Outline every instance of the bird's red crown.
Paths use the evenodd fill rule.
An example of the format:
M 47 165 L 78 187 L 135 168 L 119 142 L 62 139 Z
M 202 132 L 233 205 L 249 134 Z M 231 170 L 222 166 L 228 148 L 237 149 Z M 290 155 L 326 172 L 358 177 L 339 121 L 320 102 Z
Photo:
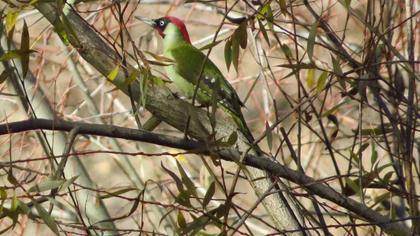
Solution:
M 161 36 L 164 37 L 164 31 L 166 27 L 169 22 L 172 23 L 178 27 L 182 34 L 185 41 L 191 44 L 191 40 L 190 39 L 189 34 L 183 21 L 176 17 L 172 16 L 167 16 L 154 20 L 155 24 L 154 28 L 158 31 Z

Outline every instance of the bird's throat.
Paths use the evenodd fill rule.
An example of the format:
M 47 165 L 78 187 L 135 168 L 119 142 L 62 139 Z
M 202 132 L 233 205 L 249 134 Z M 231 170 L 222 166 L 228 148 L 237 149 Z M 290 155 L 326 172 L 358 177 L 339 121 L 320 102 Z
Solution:
M 166 28 L 164 32 L 163 31 L 164 36 L 163 41 L 164 46 L 164 50 L 165 52 L 182 44 L 183 44 L 187 43 L 182 33 L 178 28 L 178 27 L 172 24 L 169 24 Z

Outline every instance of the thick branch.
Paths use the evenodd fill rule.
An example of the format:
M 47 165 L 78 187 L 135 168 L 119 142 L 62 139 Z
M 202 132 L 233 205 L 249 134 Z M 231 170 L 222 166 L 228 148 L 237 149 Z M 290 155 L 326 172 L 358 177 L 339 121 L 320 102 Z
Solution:
M 108 125 L 91 124 L 58 120 L 35 119 L 5 124 L 0 125 L 0 135 L 40 129 L 51 130 L 70 131 L 77 128 L 79 134 L 94 135 L 126 139 L 150 143 L 170 147 L 186 150 L 195 153 L 216 156 L 228 161 L 232 161 L 236 162 L 240 160 L 241 154 L 238 150 L 230 149 L 217 149 L 211 148 L 207 143 L 191 140 L 186 140 L 181 138 L 153 133 L 146 131 Z M 272 175 L 284 178 L 305 188 L 309 193 L 328 200 L 364 218 L 368 221 L 384 229 L 386 232 L 397 235 L 410 235 L 409 229 L 399 223 L 393 222 L 386 217 L 381 215 L 367 207 L 350 198 L 343 196 L 327 185 L 315 180 L 312 178 L 282 165 L 267 156 L 256 156 L 249 154 L 245 155 L 244 164 L 250 166 L 269 172 Z

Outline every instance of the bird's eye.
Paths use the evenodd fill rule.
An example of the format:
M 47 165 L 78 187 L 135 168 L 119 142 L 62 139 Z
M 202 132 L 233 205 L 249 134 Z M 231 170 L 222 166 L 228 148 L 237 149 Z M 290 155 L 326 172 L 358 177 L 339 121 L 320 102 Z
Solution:
M 162 20 L 160 21 L 159 22 L 159 26 L 163 27 L 165 24 L 166 23 Z

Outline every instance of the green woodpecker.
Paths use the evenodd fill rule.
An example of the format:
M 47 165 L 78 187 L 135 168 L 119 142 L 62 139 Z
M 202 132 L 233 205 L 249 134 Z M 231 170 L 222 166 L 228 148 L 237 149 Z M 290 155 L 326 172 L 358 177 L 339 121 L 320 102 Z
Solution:
M 198 83 L 198 88 L 196 96 L 197 101 L 202 104 L 210 104 L 214 98 L 218 105 L 226 110 L 231 116 L 237 125 L 241 133 L 245 135 L 249 142 L 254 142 L 253 137 L 245 122 L 241 109 L 244 104 L 242 103 L 234 89 L 224 77 L 220 70 L 216 66 L 203 52 L 191 45 L 189 34 L 183 21 L 173 16 L 168 16 L 152 20 L 139 19 L 152 26 L 163 37 L 164 56 L 172 61 L 171 65 L 165 67 L 168 76 L 173 82 L 182 95 L 188 98 L 192 98 Z

